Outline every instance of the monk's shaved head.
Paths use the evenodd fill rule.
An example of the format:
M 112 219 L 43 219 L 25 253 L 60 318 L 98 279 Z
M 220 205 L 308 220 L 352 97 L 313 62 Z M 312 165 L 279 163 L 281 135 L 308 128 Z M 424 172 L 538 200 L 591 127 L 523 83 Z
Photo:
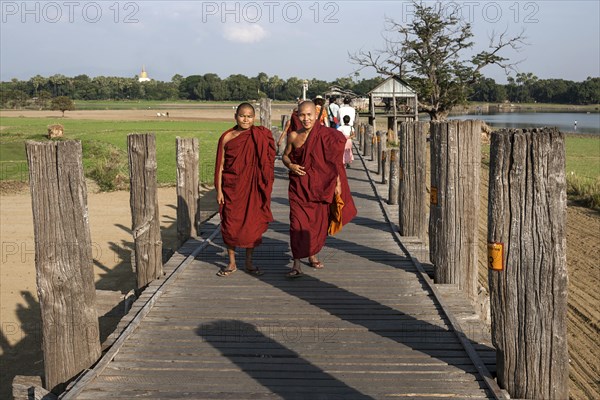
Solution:
M 298 112 L 300 113 L 306 107 L 310 107 L 314 110 L 316 111 L 316 109 L 315 105 L 312 101 L 308 100 L 301 102 L 298 107 Z

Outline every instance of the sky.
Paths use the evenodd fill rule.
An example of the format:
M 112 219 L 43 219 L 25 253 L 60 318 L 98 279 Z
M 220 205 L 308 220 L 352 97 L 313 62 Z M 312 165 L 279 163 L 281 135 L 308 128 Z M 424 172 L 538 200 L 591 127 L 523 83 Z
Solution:
M 340 77 L 353 77 L 358 67 L 350 62 L 349 53 L 384 48 L 385 18 L 404 24 L 412 18 L 411 1 L 255 1 L 251 2 L 195 1 L 84 1 L 67 0 L 27 2 L 1 0 L 0 5 L 0 80 L 26 80 L 38 74 L 47 77 L 55 74 L 134 77 L 145 67 L 150 78 L 169 82 L 175 73 L 184 76 L 216 72 L 222 79 L 234 73 L 254 77 L 260 72 L 286 79 L 293 76 L 303 79 L 315 78 L 330 81 Z M 520 51 L 507 51 L 502 55 L 519 62 L 516 72 L 531 72 L 541 79 L 558 78 L 577 81 L 600 76 L 600 1 L 511 0 L 507 1 L 443 1 L 448 10 L 458 9 L 465 20 L 472 23 L 476 51 L 486 50 L 491 35 L 505 32 L 509 35 L 517 35 L 523 31 L 528 44 Z M 482 73 L 500 83 L 506 83 L 506 74 L 500 67 L 488 66 Z M 377 76 L 371 68 L 360 71 L 359 79 Z

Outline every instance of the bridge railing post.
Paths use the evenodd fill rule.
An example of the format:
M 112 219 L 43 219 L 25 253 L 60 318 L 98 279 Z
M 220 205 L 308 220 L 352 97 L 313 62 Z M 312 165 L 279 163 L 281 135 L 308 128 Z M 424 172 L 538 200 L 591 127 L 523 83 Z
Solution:
M 390 152 L 391 151 L 386 148 L 386 149 L 382 151 L 382 165 L 381 180 L 381 184 L 387 184 L 388 182 L 389 166 Z
M 434 266 L 434 279 L 436 283 L 449 283 L 458 284 L 459 289 L 464 292 L 471 301 L 475 300 L 477 293 L 478 220 L 479 208 L 479 182 L 481 163 L 481 121 L 463 121 L 431 122 L 431 197 L 429 227 L 430 258 Z
M 381 174 L 383 169 L 383 165 L 382 161 L 383 159 L 382 155 L 385 150 L 387 146 L 387 132 L 377 131 L 376 135 L 377 139 L 377 174 Z
M 426 140 L 429 129 L 429 122 L 402 122 L 400 126 L 399 139 L 399 168 L 400 172 L 399 189 L 399 233 L 403 236 L 410 236 L 425 239 L 427 223 L 426 184 L 426 168 L 427 164 L 426 155 Z
M 193 236 L 198 236 L 200 233 L 200 199 L 199 176 L 199 143 L 198 138 L 184 138 L 176 137 L 176 144 L 177 182 L 177 232 L 178 240 L 180 245 Z
M 272 107 L 271 109 L 272 100 L 268 98 L 261 98 L 259 101 L 260 112 L 259 116 L 260 120 L 260 125 L 269 129 L 271 129 L 271 113 Z
M 46 389 L 59 393 L 63 391 L 69 381 L 83 370 L 89 368 L 101 355 L 99 324 L 96 308 L 96 295 L 94 283 L 92 248 L 87 206 L 87 192 L 82 163 L 82 149 L 80 141 L 44 142 L 27 141 L 26 146 L 32 203 L 35 249 L 35 263 L 42 327 L 42 343 Z
M 389 151 L 389 167 L 390 165 L 389 181 L 388 204 L 393 205 L 398 205 L 398 193 L 399 181 L 400 177 L 399 164 L 399 148 L 391 148 Z
M 132 220 L 132 232 L 134 240 L 134 255 L 136 274 L 137 288 L 142 289 L 149 283 L 163 275 L 162 262 L 162 244 L 160 232 L 160 223 L 158 205 L 156 168 L 157 170 L 155 136 L 151 134 L 129 134 L 128 139 L 129 167 L 130 171 L 130 201 Z
M 488 214 L 488 275 L 490 294 L 493 341 L 497 350 L 497 372 L 499 384 L 506 389 L 512 398 L 543 399 L 567 399 L 569 382 L 569 357 L 567 345 L 566 189 L 564 135 L 554 128 L 524 130 L 504 130 L 493 132 L 491 137 Z

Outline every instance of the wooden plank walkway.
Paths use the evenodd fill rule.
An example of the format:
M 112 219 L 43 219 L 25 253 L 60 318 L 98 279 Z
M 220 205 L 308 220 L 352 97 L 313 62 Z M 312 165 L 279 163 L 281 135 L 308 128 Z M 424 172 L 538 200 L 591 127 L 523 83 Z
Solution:
M 431 289 L 411 259 L 406 256 L 395 239 L 366 170 L 358 159 L 347 172 L 359 214 L 340 234 L 329 238 L 319 257 L 327 267 L 321 271 L 304 266 L 305 277 L 291 281 L 284 276 L 291 264 L 289 247 L 287 185 L 286 170 L 278 160 L 272 206 L 275 219 L 255 255 L 255 263 L 267 272 L 258 279 L 239 271 L 225 279 L 214 275 L 226 262 L 226 252 L 219 234 L 213 235 L 194 258 L 185 256 L 200 244 L 192 240 L 174 256 L 166 267 L 169 279 L 153 283 L 136 302 L 120 327 L 125 333 L 111 340 L 113 345 L 95 368 L 82 376 L 62 398 L 92 399 L 171 398 L 202 399 L 282 399 L 489 398 L 495 394 L 487 388 L 484 376 L 468 355 Z M 204 228 L 209 234 L 218 220 L 214 218 Z M 243 252 L 239 252 L 238 265 L 243 266 Z

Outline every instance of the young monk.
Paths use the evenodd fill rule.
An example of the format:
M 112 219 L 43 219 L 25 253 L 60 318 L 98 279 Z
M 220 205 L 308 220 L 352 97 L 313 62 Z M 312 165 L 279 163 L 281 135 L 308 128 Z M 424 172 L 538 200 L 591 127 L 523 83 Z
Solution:
M 261 126 L 254 126 L 255 110 L 250 103 L 242 103 L 237 107 L 235 115 L 236 126 L 223 133 L 219 139 L 215 167 L 215 185 L 221 220 L 221 233 L 228 252 L 229 262 L 226 268 L 221 269 L 216 275 L 223 277 L 228 276 L 237 270 L 235 255 L 235 247 L 246 248 L 245 271 L 256 276 L 262 275 L 262 271 L 253 265 L 252 258 L 254 248 L 261 244 L 263 234 L 273 220 L 270 205 L 274 176 L 275 147 L 271 131 Z
M 303 127 L 289 134 L 286 148 L 282 157 L 283 164 L 289 169 L 290 243 L 294 260 L 292 270 L 286 275 L 291 278 L 302 277 L 301 259 L 307 257 L 311 267 L 319 269 L 325 266 L 318 260 L 317 255 L 324 245 L 327 236 L 329 220 L 329 207 L 333 200 L 335 194 L 340 194 L 345 204 L 342 210 L 342 223 L 346 224 L 352 220 L 357 212 L 351 195 L 343 162 L 343 154 L 347 138 L 340 132 L 316 123 L 317 116 L 315 104 L 309 100 L 299 105 L 298 115 Z

